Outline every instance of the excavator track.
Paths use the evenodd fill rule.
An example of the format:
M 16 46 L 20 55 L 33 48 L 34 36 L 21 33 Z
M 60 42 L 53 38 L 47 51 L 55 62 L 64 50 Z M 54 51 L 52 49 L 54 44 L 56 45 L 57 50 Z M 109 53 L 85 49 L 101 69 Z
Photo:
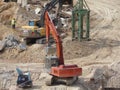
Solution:
M 48 74 L 46 78 L 45 83 L 47 86 L 51 86 L 53 83 L 53 76 Z
M 66 81 L 66 85 L 69 86 L 71 85 L 78 80 L 78 77 L 70 77 L 72 78 L 67 78 Z

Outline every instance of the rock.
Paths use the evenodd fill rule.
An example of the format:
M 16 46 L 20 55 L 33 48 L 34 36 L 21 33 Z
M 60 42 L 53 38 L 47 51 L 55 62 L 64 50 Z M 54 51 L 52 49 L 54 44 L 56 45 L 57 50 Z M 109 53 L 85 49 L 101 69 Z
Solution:
M 5 37 L 5 39 L 13 41 L 14 40 L 14 36 L 12 35 L 7 35 L 9 36 Z
M 120 88 L 120 61 L 118 61 L 114 63 L 109 66 L 110 70 L 112 73 L 110 73 L 109 78 L 108 76 L 107 87 L 109 87 Z
M 69 24 L 68 21 L 70 20 L 67 18 L 60 18 L 63 26 L 64 28 L 68 28 Z
M 26 4 L 26 10 L 29 11 L 30 11 L 31 7 L 29 3 L 27 6 Z
M 3 39 L 0 43 L 0 51 L 1 51 L 6 47 L 14 47 L 14 48 L 18 46 L 18 50 L 21 51 L 26 50 L 27 49 L 26 44 L 22 43 L 19 44 L 19 42 L 17 38 L 13 35 L 9 35 Z
M 86 77 L 91 79 L 89 80 L 91 80 L 95 79 L 93 80 L 101 79 L 103 75 L 103 70 L 99 68 L 95 68 L 97 69 L 92 69 L 94 70 L 90 73 L 92 74 L 90 74 Z
M 59 36 L 61 36 L 61 38 L 65 38 L 67 35 L 67 33 L 63 33 Z
M 41 10 L 41 8 L 36 8 L 35 10 L 35 14 L 39 14 Z
M 18 50 L 19 52 L 23 51 L 27 49 L 27 47 L 25 43 L 20 43 L 18 46 Z
M 41 73 L 41 74 L 39 78 L 40 79 L 45 79 L 46 78 L 48 74 L 46 73 Z
M 66 17 L 70 18 L 72 16 L 72 12 L 70 11 L 62 11 L 61 14 L 62 17 Z
M 7 40 L 6 44 L 8 46 L 6 47 L 11 47 L 13 44 L 11 40 Z
M 14 47 L 18 45 L 18 43 L 19 43 L 17 38 L 13 35 L 10 35 L 6 37 L 2 40 L 5 41 L 6 41 L 6 46 L 8 47 L 12 47 L 13 46 Z

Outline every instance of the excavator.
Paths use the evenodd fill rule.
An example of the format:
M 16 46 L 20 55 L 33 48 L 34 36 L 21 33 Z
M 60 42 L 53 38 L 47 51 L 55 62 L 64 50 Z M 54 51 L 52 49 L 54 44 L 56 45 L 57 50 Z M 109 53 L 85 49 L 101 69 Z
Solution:
M 45 81 L 46 85 L 48 85 L 49 86 L 57 82 L 63 82 L 67 84 L 65 85 L 70 85 L 74 83 L 78 78 L 78 76 L 82 74 L 82 68 L 80 68 L 76 65 L 65 65 L 64 62 L 63 53 L 62 42 L 60 38 L 59 34 L 58 34 L 53 22 L 52 21 L 50 17 L 48 12 L 46 10 L 45 13 L 45 21 L 46 37 L 47 44 L 46 48 L 49 50 L 46 51 L 49 51 L 50 46 L 51 48 L 51 44 L 49 43 L 49 39 L 52 34 L 53 39 L 54 38 L 56 45 L 56 55 L 47 55 L 45 61 L 45 68 L 48 74 L 47 78 L 46 79 L 46 83 Z
M 64 62 L 63 53 L 62 42 L 58 33 L 57 32 L 57 31 L 50 17 L 48 12 L 46 10 L 45 15 L 45 24 L 46 34 L 47 48 L 51 47 L 51 43 L 50 45 L 49 42 L 50 35 L 52 35 L 55 41 L 56 45 L 56 55 L 50 55 L 46 56 L 45 64 L 45 68 L 49 74 L 47 79 L 46 80 L 46 85 L 51 85 L 55 83 L 55 81 L 65 81 L 66 85 L 70 85 L 75 82 L 78 78 L 78 76 L 82 74 L 82 68 L 80 68 L 76 65 L 65 65 Z M 47 51 L 49 51 L 48 49 Z
M 45 11 L 49 11 L 53 8 L 54 8 L 57 3 L 59 3 L 59 7 L 57 11 L 59 12 L 62 7 L 62 2 L 61 1 L 63 0 L 51 0 L 50 2 L 46 4 L 46 5 L 41 11 L 41 13 L 40 20 L 34 20 L 36 19 L 32 20 L 29 20 L 28 25 L 26 26 L 22 26 L 21 28 L 20 37 L 22 37 L 22 39 L 26 44 L 33 43 L 44 44 L 45 42 L 45 34 L 44 21 L 44 17 Z M 52 42 L 52 39 L 51 40 Z

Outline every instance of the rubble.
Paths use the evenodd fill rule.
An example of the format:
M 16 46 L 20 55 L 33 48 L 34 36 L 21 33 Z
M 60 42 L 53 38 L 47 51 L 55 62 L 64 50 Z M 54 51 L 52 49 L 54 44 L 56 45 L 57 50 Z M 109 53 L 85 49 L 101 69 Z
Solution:
M 21 52 L 27 49 L 27 47 L 25 43 L 21 43 L 19 44 L 17 50 L 18 48 L 18 52 Z
M 107 87 L 120 88 L 120 61 L 118 61 L 114 63 L 109 66 L 110 70 L 114 71 L 113 72 L 113 74 L 111 76 L 110 75 L 107 83 Z
M 41 8 L 36 8 L 35 10 L 35 14 L 40 14 Z
M 0 42 L 0 51 L 2 51 L 6 48 L 17 48 L 19 52 L 20 51 L 23 51 L 27 49 L 26 44 L 24 43 L 20 43 L 20 42 L 14 35 L 10 35 L 6 37 Z
M 26 11 L 30 11 L 31 10 L 31 6 L 32 5 L 28 4 L 26 6 Z
M 6 46 L 9 47 L 14 47 L 18 46 L 19 42 L 17 38 L 16 37 L 12 35 L 8 35 L 7 38 L 6 36 L 4 40 L 6 41 Z
M 70 18 L 72 17 L 72 15 L 71 11 L 62 11 L 60 14 L 61 17 Z

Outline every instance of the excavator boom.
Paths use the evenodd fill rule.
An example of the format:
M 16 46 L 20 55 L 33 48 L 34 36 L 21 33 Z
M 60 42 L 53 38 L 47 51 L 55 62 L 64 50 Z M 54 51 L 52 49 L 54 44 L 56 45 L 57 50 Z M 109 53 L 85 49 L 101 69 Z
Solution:
M 40 26 L 43 27 L 44 25 L 45 16 L 44 18 L 45 15 L 45 12 L 48 11 L 49 11 L 53 8 L 54 8 L 57 3 L 59 3 L 59 8 L 62 8 L 62 0 L 51 0 L 50 2 L 46 4 L 47 5 L 43 8 L 40 18 Z
M 56 47 L 57 53 L 56 53 L 59 60 L 59 65 L 64 65 L 63 54 L 62 46 L 62 42 L 58 33 L 57 32 L 57 31 L 52 21 L 49 16 L 48 12 L 46 12 L 45 15 L 45 21 L 46 33 L 46 37 L 47 43 L 49 41 L 50 33 L 52 34 L 53 38 L 54 38 L 56 43 Z
M 51 64 L 50 70 L 50 74 L 54 76 L 60 77 L 64 78 L 62 77 L 66 78 L 71 77 L 76 77 L 82 74 L 82 69 L 80 68 L 76 65 L 64 65 L 63 50 L 62 46 L 62 42 L 58 33 L 57 32 L 57 31 L 52 21 L 49 16 L 48 12 L 46 10 L 45 15 L 45 20 L 46 34 L 46 38 L 48 46 L 49 46 L 49 38 L 52 33 L 52 35 L 56 43 L 56 51 L 58 61 L 58 65 L 57 63 L 56 65 L 57 61 L 57 60 L 55 61 L 53 61 L 53 58 L 50 57 L 49 61 L 51 62 L 49 63 L 48 64 L 48 65 L 53 63 L 53 64 L 52 66 Z M 55 62 L 56 62 L 55 64 L 54 62 Z

